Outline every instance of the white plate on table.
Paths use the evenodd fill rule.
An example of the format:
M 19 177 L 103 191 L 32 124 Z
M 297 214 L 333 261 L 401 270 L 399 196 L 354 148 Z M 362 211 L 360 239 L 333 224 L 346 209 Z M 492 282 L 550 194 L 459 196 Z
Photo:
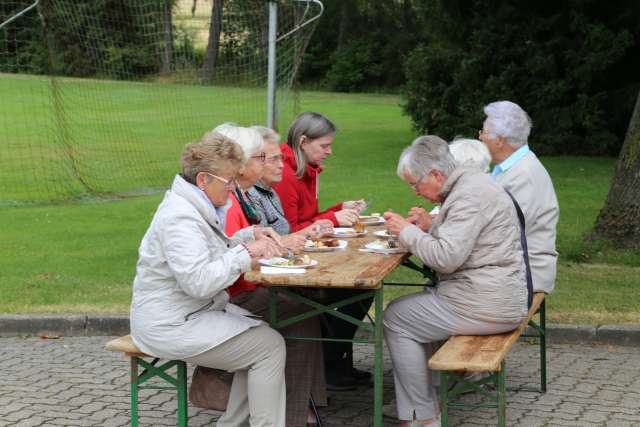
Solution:
M 367 234 L 366 230 L 362 232 L 356 232 L 355 229 L 351 228 L 343 227 L 337 227 L 333 229 L 333 233 L 330 237 L 339 238 L 345 238 L 358 237 L 363 236 Z
M 394 238 L 398 236 L 396 236 L 391 234 L 389 234 L 388 230 L 378 230 L 373 233 L 373 235 L 379 238 L 388 239 Z
M 267 259 L 259 259 L 259 264 L 266 266 L 282 268 L 289 268 L 293 269 L 298 268 L 308 268 L 316 266 L 319 263 L 315 260 L 311 260 L 308 264 L 295 265 L 291 265 L 285 264 L 289 261 L 285 258 L 279 257 L 275 257 Z
M 404 248 L 389 248 L 386 241 L 376 240 L 377 241 L 370 242 L 364 245 L 363 248 L 364 251 L 385 254 L 393 254 L 404 253 L 408 251 Z
M 380 216 L 359 216 L 359 217 L 358 221 L 363 224 L 367 226 L 371 226 L 378 225 L 386 223 L 385 222 L 384 218 Z
M 311 246 L 305 246 L 303 250 L 306 252 L 330 252 L 334 251 L 341 250 L 347 247 L 348 243 L 347 241 L 343 240 L 338 240 L 338 246 L 331 247 L 321 246 L 323 247 Z

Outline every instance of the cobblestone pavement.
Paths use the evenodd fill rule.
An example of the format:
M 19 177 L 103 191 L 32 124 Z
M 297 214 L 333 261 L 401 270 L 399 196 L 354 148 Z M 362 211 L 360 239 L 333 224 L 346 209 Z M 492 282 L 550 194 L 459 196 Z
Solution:
M 19 338 L 0 338 L 0 426 L 124 426 L 129 424 L 128 358 L 102 350 L 110 337 L 76 337 L 59 339 Z M 586 345 L 552 345 L 548 350 L 548 392 L 544 394 L 528 392 L 510 392 L 508 398 L 508 426 L 640 426 L 640 350 L 636 347 L 621 347 Z M 332 393 L 329 407 L 320 410 L 327 426 L 370 426 L 372 413 L 372 388 L 362 388 L 355 392 Z M 165 390 L 141 391 L 140 426 L 175 426 L 176 401 L 173 392 Z M 507 381 L 510 386 L 535 384 L 537 379 L 537 346 L 519 342 L 507 359 Z M 454 410 L 451 425 L 458 426 L 496 425 L 495 410 L 482 409 L 471 411 Z M 219 413 L 189 407 L 189 426 L 214 425 Z M 356 365 L 362 369 L 373 369 L 373 356 L 370 345 L 356 346 Z M 393 397 L 393 385 L 388 356 L 385 360 L 385 402 Z M 468 395 L 465 399 L 476 399 L 475 395 Z

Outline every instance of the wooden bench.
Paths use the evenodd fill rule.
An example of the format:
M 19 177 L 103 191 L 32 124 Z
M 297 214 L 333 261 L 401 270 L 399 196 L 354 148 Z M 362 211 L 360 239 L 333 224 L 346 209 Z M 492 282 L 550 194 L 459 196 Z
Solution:
M 428 363 L 429 369 L 441 371 L 440 396 L 441 422 L 443 426 L 448 426 L 448 415 L 450 407 L 495 407 L 498 411 L 498 426 L 505 426 L 506 416 L 505 357 L 519 337 L 535 337 L 539 339 L 540 359 L 540 392 L 546 392 L 546 356 L 545 293 L 539 292 L 534 294 L 533 302 L 526 319 L 514 331 L 496 335 L 474 336 L 452 336 L 431 358 Z M 484 403 L 468 404 L 450 401 L 455 397 L 470 391 L 476 391 L 493 403 Z M 464 375 L 468 372 L 489 372 L 490 375 L 478 380 L 465 380 Z M 481 385 L 493 382 L 495 386 L 495 392 L 486 391 Z M 533 328 L 535 334 L 529 335 L 524 334 L 527 324 Z M 536 313 L 540 314 L 539 325 L 532 320 Z M 458 383 L 449 391 L 452 380 Z
M 187 399 L 187 381 L 186 362 L 179 360 L 170 360 L 158 366 L 159 358 L 141 352 L 133 342 L 131 336 L 127 335 L 108 342 L 105 346 L 106 350 L 124 353 L 125 356 L 131 358 L 131 427 L 138 427 L 138 394 L 140 389 L 172 389 L 177 390 L 178 404 L 177 425 L 180 427 L 187 427 L 188 408 Z M 156 377 L 162 379 L 171 386 L 147 385 L 142 385 L 151 379 Z M 177 366 L 177 375 L 173 376 L 166 372 L 166 371 L 174 366 Z M 140 365 L 144 370 L 139 372 Z M 151 362 L 144 359 L 153 359 Z

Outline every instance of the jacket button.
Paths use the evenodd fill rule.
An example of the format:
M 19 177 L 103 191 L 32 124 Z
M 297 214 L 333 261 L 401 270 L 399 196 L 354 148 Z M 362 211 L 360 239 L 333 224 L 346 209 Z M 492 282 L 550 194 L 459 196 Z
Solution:
M 230 248 L 230 244 L 227 243 L 226 247 L 227 245 L 227 248 Z

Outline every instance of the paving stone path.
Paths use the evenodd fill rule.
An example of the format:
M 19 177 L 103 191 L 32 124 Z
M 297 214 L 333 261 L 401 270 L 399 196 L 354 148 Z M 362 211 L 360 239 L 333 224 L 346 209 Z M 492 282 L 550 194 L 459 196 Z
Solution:
M 0 338 L 0 426 L 129 426 L 128 358 L 104 350 L 104 344 L 112 337 L 68 337 L 59 339 L 21 338 Z M 508 392 L 508 426 L 593 426 L 640 427 L 640 349 L 636 347 L 589 345 L 551 345 L 548 350 L 548 392 L 544 394 L 528 392 Z M 371 425 L 372 412 L 372 388 L 361 388 L 355 392 L 332 393 L 329 407 L 320 410 L 327 427 L 358 427 Z M 175 426 L 176 401 L 173 392 L 162 390 L 141 391 L 140 426 Z M 507 386 L 535 385 L 537 380 L 537 346 L 519 342 L 507 359 Z M 453 410 L 451 426 L 483 426 L 496 424 L 495 410 L 482 409 L 470 411 Z M 213 426 L 219 413 L 189 406 L 189 426 Z M 356 367 L 372 370 L 373 354 L 369 345 L 356 346 Z M 393 397 L 393 385 L 390 360 L 385 356 L 385 403 Z M 476 395 L 466 395 L 465 400 L 477 399 Z M 393 422 L 389 420 L 384 423 L 391 426 Z

